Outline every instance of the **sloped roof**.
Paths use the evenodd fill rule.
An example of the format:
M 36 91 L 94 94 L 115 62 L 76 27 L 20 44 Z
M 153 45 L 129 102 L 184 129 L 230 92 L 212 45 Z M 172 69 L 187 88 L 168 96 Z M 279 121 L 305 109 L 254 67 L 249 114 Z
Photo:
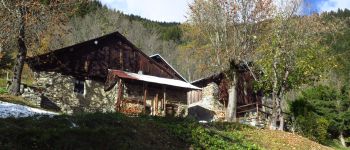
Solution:
M 151 83 L 155 83 L 157 84 L 173 86 L 178 87 L 189 89 L 198 89 L 196 90 L 202 89 L 191 84 L 190 83 L 179 80 L 164 78 L 154 76 L 139 74 L 128 72 L 123 71 L 119 70 L 110 70 L 113 74 L 121 78 L 135 80 L 143 81 Z
M 153 59 L 154 59 L 158 58 L 171 69 L 176 73 L 178 77 L 180 77 L 183 81 L 188 82 L 174 67 L 169 63 L 159 54 L 154 54 L 150 56 L 149 57 Z

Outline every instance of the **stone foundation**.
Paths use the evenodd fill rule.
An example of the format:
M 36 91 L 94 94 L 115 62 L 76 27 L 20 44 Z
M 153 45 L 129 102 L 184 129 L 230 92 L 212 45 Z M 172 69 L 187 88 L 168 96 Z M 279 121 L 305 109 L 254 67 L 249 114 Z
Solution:
M 239 121 L 239 123 L 248 125 L 253 126 L 260 128 L 264 128 L 265 127 L 267 122 L 265 118 L 261 113 L 257 113 L 252 111 L 253 112 L 249 112 L 245 113 L 245 116 L 238 119 Z
M 223 121 L 225 117 L 225 108 L 218 100 L 219 87 L 216 83 L 212 82 L 202 89 L 203 96 L 201 100 L 197 102 L 190 104 L 189 107 L 190 111 L 191 111 L 191 107 L 200 107 L 192 110 L 195 112 L 190 112 L 191 116 L 195 117 L 198 121 L 199 120 L 203 119 L 199 116 L 203 116 L 204 120 L 207 121 Z
M 68 76 L 63 75 L 59 73 L 49 72 L 42 72 L 40 73 L 36 73 L 36 80 L 35 87 L 30 87 L 24 88 L 24 92 L 22 96 L 27 99 L 39 106 L 41 104 L 43 97 L 45 97 L 60 108 L 62 112 L 69 114 L 75 113 L 86 112 L 97 112 L 95 111 L 104 112 L 110 112 L 114 111 L 114 104 L 117 94 L 117 85 L 112 90 L 105 92 L 104 89 L 104 84 L 96 81 L 90 80 L 84 80 L 84 93 L 78 93 L 74 91 L 75 78 Z
M 41 72 L 35 74 L 36 80 L 34 87 L 24 87 L 22 96 L 29 100 L 39 107 L 54 110 L 58 110 L 68 114 L 87 112 L 113 112 L 118 93 L 118 83 L 109 91 L 104 91 L 104 84 L 93 80 L 84 80 L 84 90 L 81 92 L 74 91 L 76 79 L 74 77 L 52 72 Z M 135 113 L 140 113 L 144 107 L 142 103 L 144 93 L 142 84 L 134 84 L 124 83 L 123 99 L 132 99 L 136 100 L 136 104 L 130 103 L 126 103 L 123 107 L 125 114 L 135 115 Z M 168 104 L 175 105 L 177 109 L 174 109 L 174 116 L 180 116 L 182 117 L 187 116 L 186 93 L 179 90 L 168 89 L 172 92 L 167 93 L 166 100 Z M 159 96 L 158 106 L 161 107 L 162 92 L 161 88 L 159 89 L 150 86 L 150 88 L 146 100 L 147 106 L 150 107 L 157 92 Z M 165 115 L 165 110 L 159 110 L 158 115 Z

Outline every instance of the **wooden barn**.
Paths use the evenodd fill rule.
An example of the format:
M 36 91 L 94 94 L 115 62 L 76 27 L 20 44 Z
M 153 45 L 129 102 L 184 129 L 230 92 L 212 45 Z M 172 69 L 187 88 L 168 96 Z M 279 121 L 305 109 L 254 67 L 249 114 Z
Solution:
M 188 92 L 187 97 L 188 104 L 191 106 L 201 105 L 204 101 L 210 101 L 210 105 L 217 105 L 220 107 L 205 106 L 208 107 L 213 107 L 209 110 L 217 109 L 213 112 L 220 113 L 224 113 L 220 116 L 224 119 L 229 98 L 230 80 L 224 73 L 218 73 L 192 82 L 190 83 L 202 89 L 200 90 L 192 90 Z M 262 102 L 263 92 L 254 92 L 254 78 L 246 67 L 241 67 L 237 72 L 238 77 L 237 78 L 238 82 L 236 88 L 237 96 L 237 100 L 235 105 L 236 107 L 236 117 L 239 118 L 244 116 L 250 112 L 259 112 L 262 107 Z
M 35 74 L 36 79 L 35 88 L 24 92 L 33 92 L 38 97 L 28 97 L 42 105 L 49 103 L 56 106 L 62 111 L 67 113 L 88 112 L 94 112 L 96 111 L 107 112 L 116 110 L 130 114 L 137 114 L 142 112 L 157 115 L 176 115 L 181 116 L 186 114 L 187 107 L 186 94 L 189 90 L 200 89 L 189 83 L 168 63 L 159 55 L 149 57 L 119 33 L 115 32 L 104 36 L 37 56 L 28 58 L 27 62 Z

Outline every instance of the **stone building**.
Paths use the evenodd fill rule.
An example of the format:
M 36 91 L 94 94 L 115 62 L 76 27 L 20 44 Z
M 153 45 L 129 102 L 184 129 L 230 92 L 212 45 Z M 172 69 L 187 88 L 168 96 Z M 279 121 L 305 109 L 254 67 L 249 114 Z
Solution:
M 191 90 L 199 88 L 190 84 L 168 63 L 159 55 L 149 57 L 119 33 L 115 32 L 101 37 L 33 57 L 27 59 L 27 62 L 34 73 L 36 81 L 34 87 L 26 88 L 23 95 L 29 99 L 44 107 L 53 108 L 66 113 L 93 112 L 99 111 L 103 112 L 120 111 L 132 115 L 137 114 L 142 112 L 154 115 L 185 115 L 187 108 L 186 93 Z

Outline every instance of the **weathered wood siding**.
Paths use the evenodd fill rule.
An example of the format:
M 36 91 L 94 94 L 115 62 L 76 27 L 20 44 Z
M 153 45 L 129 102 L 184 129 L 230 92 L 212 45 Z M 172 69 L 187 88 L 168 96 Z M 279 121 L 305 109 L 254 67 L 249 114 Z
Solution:
M 117 32 L 99 38 L 54 51 L 49 53 L 26 59 L 30 66 L 35 71 L 49 71 L 61 73 L 65 75 L 71 75 L 78 78 L 85 78 L 99 80 L 104 82 L 108 73 L 108 69 L 114 69 L 137 73 L 142 70 L 143 74 L 174 79 L 180 79 L 176 76 L 176 72 L 169 68 L 167 68 L 150 58 L 125 38 Z

